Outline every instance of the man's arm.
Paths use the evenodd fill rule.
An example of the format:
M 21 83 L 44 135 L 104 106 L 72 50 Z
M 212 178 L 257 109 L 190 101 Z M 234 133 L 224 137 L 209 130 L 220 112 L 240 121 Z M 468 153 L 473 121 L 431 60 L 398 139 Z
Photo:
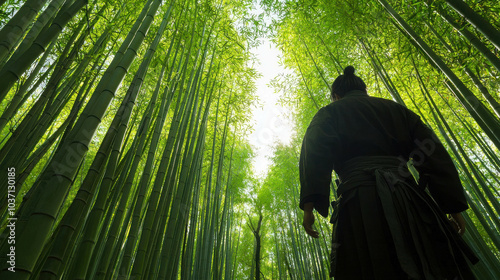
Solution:
M 450 156 L 432 129 L 423 124 L 418 116 L 414 115 L 415 123 L 412 133 L 415 145 L 413 153 L 418 156 L 414 161 L 414 165 L 421 176 L 426 176 L 427 181 L 427 186 L 433 198 L 444 212 L 449 214 L 449 219 L 451 224 L 460 235 L 463 235 L 466 229 L 466 223 L 461 213 L 468 208 L 464 189 L 462 185 L 457 171 Z
M 330 204 L 329 200 L 330 190 L 331 176 L 333 165 L 332 149 L 339 141 L 338 136 L 332 125 L 332 119 L 324 107 L 315 115 L 307 130 L 302 143 L 299 165 L 300 175 L 300 186 L 301 184 L 299 207 L 304 210 L 304 205 L 311 202 L 314 209 L 323 216 L 327 217 Z
M 428 127 L 420 121 L 419 117 L 415 115 L 413 119 L 416 119 L 415 124 L 412 130 L 414 145 L 414 149 L 411 154 L 413 158 L 413 164 L 419 173 L 421 178 L 425 177 L 427 181 L 427 186 L 433 198 L 437 203 L 443 212 L 450 214 L 465 211 L 468 207 L 464 189 L 461 183 L 458 172 L 450 156 L 432 129 Z
M 315 219 L 313 211 L 314 206 L 313 202 L 309 202 L 304 204 L 304 211 L 303 224 L 302 224 L 307 234 L 313 237 L 313 238 L 317 238 L 319 237 L 319 233 L 312 228 L 312 226 L 314 223 Z

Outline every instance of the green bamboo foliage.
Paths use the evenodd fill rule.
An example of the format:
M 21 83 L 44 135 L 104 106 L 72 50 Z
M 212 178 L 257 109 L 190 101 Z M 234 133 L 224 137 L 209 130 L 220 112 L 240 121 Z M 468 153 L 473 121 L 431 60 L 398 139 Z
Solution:
M 134 255 L 139 231 L 140 222 L 145 212 L 147 206 L 142 206 L 147 204 L 147 194 L 149 191 L 148 186 L 153 166 L 153 161 L 155 157 L 160 136 L 160 133 L 166 119 L 166 114 L 167 114 L 171 104 L 175 88 L 173 85 L 170 87 L 165 87 L 164 95 L 158 116 L 155 124 L 152 138 L 148 153 L 146 164 L 138 185 L 139 193 L 132 218 L 132 223 L 130 233 L 126 241 L 127 246 L 121 266 L 120 270 L 120 274 L 124 273 L 128 275 L 130 272 L 130 263 Z M 175 63 L 172 64 L 167 80 L 171 79 Z M 178 47 L 172 60 L 174 63 L 177 57 Z M 172 40 L 168 53 L 169 55 L 175 40 Z M 149 196 L 156 201 L 151 195 L 157 192 L 154 192 Z M 160 82 L 158 82 L 157 87 L 160 87 Z M 167 59 L 165 62 L 165 67 L 168 62 Z
M 194 153 L 194 168 L 190 168 L 190 172 L 195 173 L 189 175 L 194 175 L 198 177 L 190 176 L 192 185 L 196 187 L 193 194 L 193 200 L 195 207 L 193 208 L 189 225 L 195 228 L 196 226 L 198 207 L 198 200 L 200 192 L 199 189 L 201 185 L 200 183 L 201 175 L 200 171 L 203 160 L 203 154 L 204 144 L 206 137 L 206 132 L 209 110 L 212 100 L 213 92 L 210 92 L 200 128 L 199 135 L 196 145 L 196 149 Z M 181 265 L 181 275 L 187 279 L 191 278 L 191 267 L 192 267 L 195 231 L 190 229 L 188 238 L 185 236 L 184 246 L 189 246 L 190 248 L 187 253 L 184 249 L 183 258 L 183 265 Z M 182 210 L 180 219 L 183 220 L 187 219 L 187 204 L 181 204 L 181 212 Z M 168 257 L 168 253 L 169 247 L 165 246 L 163 255 Z M 183 203 L 187 203 L 185 196 L 180 199 L 183 199 Z M 208 95 L 207 89 L 209 87 L 205 87 L 204 93 Z M 176 228 L 177 232 L 181 232 L 183 228 Z M 175 234 L 175 233 L 171 228 L 171 232 Z M 193 190 L 190 189 L 187 194 Z M 195 141 L 191 141 L 193 145 Z M 187 260 L 188 264 L 184 264 Z
M 166 223 L 165 235 L 162 242 L 163 246 L 157 256 L 159 261 L 166 264 L 159 269 L 158 278 L 163 279 L 170 279 L 177 274 L 178 264 L 179 258 L 173 257 L 178 254 L 182 243 L 181 238 L 184 232 L 183 226 L 186 221 L 187 213 L 187 209 L 181 209 L 190 204 L 190 197 L 189 193 L 193 189 L 198 189 L 190 183 L 188 192 L 186 185 L 188 181 L 193 181 L 194 173 L 189 174 L 192 168 L 193 152 L 195 144 L 196 135 L 193 135 L 193 129 L 195 124 L 199 119 L 196 108 L 200 91 L 198 87 L 199 75 L 203 65 L 199 65 L 197 71 L 192 71 L 188 84 L 187 92 L 191 91 L 189 95 L 187 111 L 185 109 L 180 126 L 180 133 L 186 136 L 186 141 L 184 155 L 181 162 L 180 155 L 174 156 L 179 159 L 174 168 L 181 171 L 175 170 L 168 174 L 178 173 L 178 185 L 168 179 L 166 187 L 168 188 L 167 201 L 167 205 L 171 205 L 168 214 L 168 223 Z M 202 50 L 201 45 L 203 41 L 202 36 L 197 53 L 195 56 L 194 65 L 198 65 L 199 56 Z M 206 48 L 202 56 L 205 57 L 207 49 Z M 204 26 L 202 35 L 204 35 L 205 28 Z M 177 142 L 178 146 L 182 142 Z M 180 151 L 176 147 L 175 150 Z
M 144 208 L 143 205 L 147 202 L 146 198 L 148 191 L 148 184 L 154 157 L 158 143 L 161 129 L 163 127 L 166 116 L 172 100 L 173 92 L 166 86 L 161 103 L 155 122 L 153 134 L 147 158 L 147 162 L 138 185 L 138 195 L 133 209 L 133 213 L 131 221 L 131 228 L 128 237 L 125 237 L 124 243 L 126 244 L 126 249 L 124 253 L 124 257 L 119 270 L 119 274 L 126 274 L 130 273 L 130 264 L 136 245 L 137 235 L 139 230 L 140 222 Z M 168 62 L 166 59 L 162 68 L 160 76 L 162 78 Z M 160 90 L 161 83 L 161 79 L 160 79 L 156 85 L 155 94 Z M 172 40 L 169 49 L 167 53 L 167 57 L 171 57 L 169 55 L 175 40 Z M 173 71 L 170 71 L 168 80 L 169 80 Z M 177 52 L 173 59 L 174 62 L 177 55 Z M 137 153 L 136 157 L 140 158 Z
M 49 79 L 48 83 L 39 83 L 46 89 L 42 99 L 30 100 L 27 86 L 17 96 L 3 124 L 14 117 L 19 118 L 16 111 L 28 104 L 33 112 L 19 119 L 25 120 L 21 130 L 6 139 L 23 138 L 21 131 L 33 135 L 26 144 L 17 144 L 13 139 L 4 149 L 11 152 L 18 150 L 30 156 L 25 162 L 5 157 L 4 165 L 24 164 L 25 176 L 38 174 L 38 180 L 29 179 L 28 194 L 18 213 L 19 220 L 18 251 L 25 251 L 31 243 L 29 258 L 17 258 L 16 269 L 26 268 L 25 273 L 15 273 L 19 279 L 36 278 L 44 279 L 65 278 L 80 279 L 95 278 L 135 277 L 170 279 L 189 268 L 179 270 L 179 257 L 184 254 L 180 240 L 192 242 L 191 260 L 197 253 L 194 246 L 200 237 L 196 231 L 189 231 L 190 238 L 185 237 L 189 223 L 203 211 L 199 207 L 190 212 L 186 206 L 198 201 L 206 191 L 203 184 L 207 175 L 205 154 L 206 139 L 214 139 L 214 144 L 225 140 L 211 135 L 214 111 L 211 106 L 214 93 L 223 93 L 220 98 L 225 107 L 226 131 L 236 120 L 230 121 L 229 115 L 235 103 L 224 93 L 234 91 L 235 81 L 220 80 L 219 72 L 233 73 L 248 81 L 253 75 L 243 63 L 249 57 L 227 41 L 241 38 L 215 35 L 234 31 L 223 3 L 195 3 L 191 1 L 174 1 L 162 7 L 160 0 L 142 3 L 143 13 L 136 12 L 124 3 L 124 16 L 137 18 L 135 25 L 128 25 L 129 35 L 121 40 L 120 48 L 114 48 L 111 30 L 122 18 L 119 11 L 112 19 L 106 5 L 101 5 L 90 23 L 83 16 L 61 39 L 54 37 L 50 42 L 69 39 L 66 50 L 47 52 L 39 63 L 38 69 L 27 76 L 30 82 Z M 219 232 L 220 244 L 229 249 L 233 244 L 221 237 L 230 237 L 230 199 L 223 200 L 224 193 L 219 190 L 217 212 L 224 203 L 223 227 L 214 226 L 211 232 Z M 44 62 L 53 55 L 60 55 L 54 71 L 42 74 Z M 218 188 L 223 189 L 223 174 L 227 174 L 226 156 L 221 155 Z M 75 66 L 73 57 L 79 48 L 88 50 L 88 54 Z M 86 33 L 94 26 L 100 26 L 99 38 Z M 236 56 L 236 66 L 219 62 Z M 48 199 L 38 200 L 46 186 L 54 189 L 45 194 Z M 221 257 L 218 263 L 226 263 L 232 268 L 232 260 Z M 127 92 L 119 87 L 125 81 L 130 85 Z M 113 59 L 101 54 L 104 48 L 113 55 Z M 160 9 L 164 22 L 155 21 Z M 107 70 L 100 74 L 98 68 L 104 63 Z M 126 74 L 129 68 L 136 74 L 134 78 Z M 140 57 L 141 65 L 134 63 L 134 57 Z M 110 21 L 99 21 L 106 14 Z M 84 46 L 91 40 L 93 49 Z M 174 254 L 170 251 L 172 246 L 178 246 Z M 148 35 L 148 29 L 154 29 L 153 36 Z M 238 85 L 238 91 L 250 94 Z M 59 124 L 57 116 L 66 118 Z M 225 250 L 221 250 L 218 256 L 225 256 Z M 144 47 L 143 41 L 148 41 L 149 48 Z M 92 86 L 93 79 L 98 79 L 96 86 Z M 155 55 L 156 48 L 164 49 Z M 32 232 L 35 225 L 41 230 Z M 169 110 L 173 102 L 176 110 Z M 117 111 L 112 108 L 121 103 Z M 26 117 L 37 120 L 31 123 Z M 169 138 L 162 138 L 169 131 Z M 219 153 L 218 143 L 214 152 Z M 5 266 L 3 273 L 10 273 Z M 24 44 L 16 52 L 23 51 Z M 4 250 L 9 250 L 4 241 Z M 161 96 L 161 102 L 154 101 Z M 194 221 L 193 228 L 199 227 Z
M 446 12 L 439 8 L 440 15 L 449 23 L 459 32 L 474 46 L 478 49 L 497 70 L 500 71 L 500 59 L 493 54 L 486 46 L 485 44 L 481 43 L 479 39 L 475 36 L 463 26 L 459 26 Z M 464 70 L 471 79 L 476 86 L 481 92 L 483 96 L 495 112 L 497 116 L 500 116 L 500 105 L 490 93 L 488 89 L 484 85 L 479 78 L 468 66 L 464 66 Z M 454 48 L 446 42 L 443 38 L 432 26 L 428 25 L 428 26 L 431 31 L 439 40 L 446 49 L 451 53 L 455 52 Z
M 476 36 L 472 32 L 468 30 L 466 26 L 462 24 L 456 19 L 449 15 L 447 11 L 441 8 L 437 8 L 437 10 L 442 17 L 456 30 L 474 46 L 495 68 L 496 70 L 500 72 L 500 59 Z
M 273 26 L 277 34 L 276 40 L 283 51 L 285 64 L 295 70 L 296 76 L 291 75 L 276 81 L 276 87 L 282 95 L 282 102 L 291 108 L 293 117 L 299 130 L 296 141 L 286 146 L 296 156 L 300 149 L 300 138 L 315 112 L 315 108 L 327 105 L 324 73 L 331 73 L 331 83 L 342 65 L 354 65 L 363 79 L 368 82 L 369 94 L 392 99 L 418 112 L 424 119 L 435 114 L 433 125 L 442 135 L 456 161 L 465 186 L 470 198 L 469 223 L 473 228 L 464 238 L 485 261 L 473 268 L 478 279 L 496 278 L 499 259 L 497 244 L 498 234 L 498 180 L 495 172 L 498 166 L 498 144 L 494 144 L 499 134 L 488 128 L 490 123 L 494 128 L 499 124 L 496 109 L 499 97 L 492 92 L 498 90 L 498 83 L 488 76 L 496 77 L 499 71 L 493 67 L 498 58 L 491 46 L 467 27 L 456 25 L 461 22 L 455 17 L 443 19 L 422 11 L 426 4 L 433 2 L 429 9 L 437 9 L 442 6 L 440 1 L 413 1 L 409 4 L 393 4 L 397 1 L 344 1 L 322 2 L 306 1 L 296 5 L 289 1 L 290 6 L 268 5 L 270 9 L 284 17 Z M 307 237 L 301 237 L 301 228 L 294 229 L 294 224 L 286 225 L 288 234 L 275 239 L 275 249 L 274 268 L 281 271 L 277 274 L 284 279 L 297 277 L 302 279 L 327 277 L 327 262 L 322 266 L 317 266 L 318 261 L 327 258 L 329 248 L 328 239 L 316 244 L 310 243 Z M 287 161 L 298 161 L 291 156 L 288 160 L 283 159 L 283 147 L 275 150 L 275 159 L 271 168 L 288 174 L 298 166 L 285 166 Z M 294 183 L 283 182 L 272 175 L 272 171 L 266 177 L 273 189 L 286 188 Z M 287 220 L 300 220 L 300 216 L 292 216 L 296 209 L 290 208 Z M 323 232 L 329 232 L 328 226 L 320 219 L 318 226 Z M 414 79 L 418 71 L 426 72 L 425 77 Z M 432 93 L 423 94 L 424 87 L 433 87 Z M 432 68 L 437 68 L 439 75 L 427 73 Z M 285 204 L 297 205 L 296 201 L 289 199 Z M 425 107 L 429 100 L 434 100 L 433 106 Z M 494 26 L 496 16 L 492 16 L 490 21 Z M 478 3 L 467 3 L 472 7 L 478 7 Z M 303 274 L 302 267 L 307 267 L 308 271 Z M 284 232 L 278 226 L 275 232 Z M 449 31 L 460 28 L 459 33 Z M 273 214 L 281 213 L 278 207 Z M 297 249 L 287 251 L 287 246 Z
M 160 39 L 170 18 L 170 12 L 174 2 L 172 2 L 164 17 L 157 34 L 153 42 L 149 48 L 129 89 L 126 95 L 128 98 L 125 109 L 126 115 L 121 116 L 121 123 L 118 132 L 123 136 L 128 126 L 128 121 L 138 93 L 145 75 L 147 69 L 150 63 Z M 127 204 L 131 190 L 132 184 L 126 182 L 134 179 L 125 179 L 125 184 L 122 191 L 121 198 L 117 211 L 114 215 L 114 217 L 103 254 L 101 257 L 100 267 L 96 277 L 99 278 L 105 276 L 105 268 L 107 268 L 109 264 L 109 259 L 116 245 L 116 240 L 118 232 L 122 222 L 122 217 L 125 213 Z M 116 139 L 120 139 L 115 136 L 114 143 L 116 144 L 113 152 L 120 155 L 120 150 L 122 145 Z M 112 178 L 108 179 L 105 174 L 101 187 L 107 183 L 110 184 L 116 179 Z M 111 174 L 115 174 L 116 172 L 109 169 L 109 161 L 106 173 L 111 170 Z M 142 137 L 142 140 L 138 138 L 138 142 L 144 143 L 146 137 Z M 122 185 L 120 180 L 118 180 L 118 185 Z M 128 170 L 127 165 L 123 170 Z M 134 154 L 130 154 L 130 160 Z M 127 161 L 129 159 L 122 159 Z M 123 175 L 121 178 L 125 178 Z
M 210 236 L 215 232 L 209 230 L 211 227 L 211 213 L 213 213 L 211 205 L 214 205 L 214 201 L 212 187 L 212 176 L 214 167 L 214 163 L 216 148 L 215 150 L 219 114 L 220 96 L 220 91 L 219 93 L 219 97 L 217 102 L 212 145 L 212 150 L 210 164 L 208 171 L 207 178 L 205 196 L 203 207 L 206 210 L 202 219 L 203 223 L 200 223 L 200 242 L 197 243 L 197 252 L 195 260 L 195 268 L 193 272 L 193 278 L 202 277 L 202 273 L 210 270 L 209 268 L 212 250 L 207 246 L 203 246 L 203 243 L 208 245 L 214 236 Z
M 380 3 L 401 27 L 404 31 L 423 52 L 428 58 L 431 61 L 435 64 L 438 69 L 444 73 L 451 83 L 456 89 L 452 91 L 460 101 L 462 104 L 474 118 L 497 147 L 500 148 L 499 136 L 497 134 L 500 129 L 500 123 L 484 105 L 465 85 L 451 70 L 441 59 L 415 32 L 399 15 L 386 0 L 379 0 Z
M 9 59 L 18 59 L 31 45 L 43 29 L 48 27 L 47 24 L 54 19 L 57 13 L 60 9 L 64 10 L 72 3 L 61 0 L 52 0 L 45 9 L 37 18 L 33 25 L 29 30 L 12 55 Z M 2 67 L 7 58 L 7 56 L 4 60 L 0 59 Z
M 45 170 L 44 174 L 54 174 L 47 176 L 43 174 L 41 175 L 42 181 L 36 186 L 38 190 L 44 189 L 38 193 L 41 197 L 38 203 L 34 208 L 38 209 L 35 213 L 30 209 L 24 210 L 32 213 L 29 217 L 27 223 L 29 225 L 33 223 L 40 230 L 37 232 L 24 231 L 19 234 L 20 251 L 27 250 L 33 252 L 29 255 L 26 255 L 26 260 L 19 260 L 19 266 L 23 268 L 23 262 L 26 262 L 26 272 L 31 270 L 38 255 L 42 248 L 43 242 L 49 232 L 50 228 L 54 222 L 56 215 L 63 200 L 66 195 L 71 182 L 83 157 L 85 149 L 81 148 L 88 146 L 82 142 L 70 142 L 74 139 L 79 139 L 86 136 L 88 144 L 92 135 L 91 128 L 80 128 L 87 119 L 80 117 L 73 128 L 74 134 L 69 136 L 67 141 L 71 144 L 62 144 L 63 148 L 59 148 L 49 164 L 50 168 Z M 90 115 L 90 125 L 95 130 L 97 124 L 94 117 L 99 115 L 99 111 L 103 114 L 107 106 L 104 100 L 101 107 L 95 107 L 91 108 L 87 105 L 88 114 L 82 113 L 84 115 Z M 132 61 L 135 56 L 130 50 L 130 54 L 124 62 L 120 66 L 121 71 L 115 71 L 115 74 L 123 76 L 123 72 Z M 132 43 L 130 49 L 139 46 L 145 36 L 143 35 Z M 144 32 L 148 28 L 152 18 L 143 25 Z M 119 84 L 122 79 L 114 79 L 115 89 Z M 49 186 L 60 191 L 51 191 L 43 186 Z M 109 102 L 112 96 L 107 95 L 107 102 Z M 113 85 L 111 84 L 111 92 L 113 92 Z M 67 151 L 72 154 L 68 157 Z M 34 234 L 38 238 L 32 238 Z M 44 193 L 47 197 L 43 199 Z M 100 95 L 93 95 L 94 98 Z M 92 105 L 92 100 L 88 102 Z M 48 220 L 47 217 L 53 217 Z M 25 250 L 23 246 L 27 246 Z M 20 276 L 22 273 L 16 274 Z
M 2 38 L 0 45 L 0 65 L 11 52 L 25 32 L 27 28 L 31 22 L 36 16 L 38 11 L 44 6 L 46 0 L 31 0 L 25 2 L 22 7 L 18 10 L 15 16 L 11 18 L 7 24 L 0 30 L 0 38 Z
M 74 89 L 77 79 L 81 78 L 84 70 L 90 61 L 88 60 L 82 62 L 79 66 L 72 74 L 72 78 L 60 90 L 57 86 L 65 75 L 68 75 L 69 69 L 80 49 L 83 45 L 88 33 L 81 34 L 76 42 L 75 41 L 79 32 L 75 32 L 74 36 L 70 38 L 69 43 L 64 49 L 60 59 L 55 67 L 55 72 L 53 72 L 42 95 L 36 104 L 28 113 L 16 130 L 1 150 L 5 152 L 3 166 L 17 166 L 22 171 L 24 168 L 22 161 L 41 139 L 49 127 L 64 108 L 69 101 L 70 95 Z M 95 46 L 95 50 L 99 50 L 102 46 L 103 40 L 107 38 L 106 33 L 101 36 L 102 40 Z M 95 17 L 91 25 L 94 26 L 99 17 Z M 80 24 L 77 28 L 78 31 L 84 26 Z M 103 8 L 98 14 L 102 14 Z M 17 159 L 14 155 L 18 155 Z
M 166 175 L 175 174 L 174 170 L 178 169 L 178 153 L 176 153 L 185 136 L 183 132 L 183 123 L 185 128 L 187 122 L 186 113 L 186 108 L 188 100 L 192 100 L 189 93 L 182 96 L 178 96 L 175 112 L 161 160 L 155 180 L 153 190 L 153 196 L 151 202 L 155 206 L 149 205 L 146 215 L 146 219 L 143 226 L 147 231 L 141 238 L 135 262 L 132 271 L 132 277 L 144 277 L 143 275 L 145 268 L 151 260 L 156 261 L 161 248 L 157 239 L 161 239 L 167 218 L 168 208 L 172 185 L 169 181 L 165 181 Z M 179 82 L 179 90 L 191 93 L 188 87 L 184 89 L 187 73 L 186 69 L 190 60 L 185 58 L 182 62 L 182 75 Z M 188 49 L 184 53 L 189 56 L 192 45 L 192 40 L 191 38 Z M 155 255 L 150 254 L 149 260 L 145 254 L 149 251 Z M 155 271 L 148 270 L 149 274 Z M 188 80 L 188 86 L 192 84 Z M 196 72 L 193 68 L 191 73 Z
M 469 193 L 472 193 L 478 200 L 471 202 L 471 206 L 475 210 L 478 204 L 487 210 L 491 214 L 492 212 L 494 216 L 486 216 L 492 218 L 483 219 L 482 217 L 478 217 L 489 233 L 491 239 L 498 249 L 498 235 L 494 234 L 490 229 L 498 228 L 498 219 L 494 218 L 498 215 L 498 202 L 495 200 L 490 200 L 493 196 L 486 180 L 482 179 L 479 175 L 479 171 L 469 158 L 463 147 L 460 144 L 447 122 L 443 117 L 439 109 L 425 87 L 423 83 L 421 85 L 426 98 L 427 103 L 433 107 L 433 116 L 440 131 L 453 152 L 462 169 L 472 171 L 472 174 L 465 172 L 469 182 L 466 186 L 473 189 L 469 189 Z M 486 193 L 497 213 L 494 213 L 489 204 L 479 190 L 479 186 Z M 492 265 L 495 265 L 490 262 L 486 264 L 490 270 L 495 270 Z M 488 259 L 484 257 L 490 253 L 480 251 L 479 254 L 483 254 L 482 259 Z M 419 81 L 422 82 L 422 80 L 417 70 L 417 77 L 419 77 Z M 482 242 L 482 240 L 478 240 L 477 243 Z M 473 175 L 476 180 L 472 177 Z M 466 161 L 467 167 L 465 164 Z
M 112 142 L 121 143 L 117 140 L 124 136 L 125 130 L 127 126 L 127 121 L 132 110 L 132 105 L 135 101 L 145 75 L 145 71 L 149 64 L 157 46 L 161 35 L 169 18 L 169 14 L 167 14 L 160 28 L 160 30 L 156 38 L 146 54 L 144 59 L 127 92 L 125 101 L 119 109 L 119 111 L 116 115 L 114 120 L 110 127 L 109 132 L 104 139 L 102 149 L 97 156 L 108 154 L 107 148 Z M 99 179 L 99 173 L 87 173 L 88 181 L 84 181 L 79 193 L 87 197 L 89 193 L 93 193 Z M 95 159 L 90 171 L 94 172 L 102 169 L 103 162 L 107 159 L 103 157 L 99 160 Z M 60 236 L 55 238 L 59 242 L 60 250 L 68 250 L 68 241 Z M 85 211 L 87 203 L 80 205 L 73 203 L 72 208 L 83 210 L 78 210 L 81 216 Z M 71 223 L 82 219 L 76 214 L 67 219 Z M 48 258 L 60 261 L 65 259 L 62 255 L 58 254 Z M 66 226 L 70 230 L 81 226 L 80 222 L 78 225 L 71 224 Z M 144 143 L 146 132 L 140 140 L 141 150 Z M 149 120 L 141 126 L 144 132 L 144 126 L 149 126 Z M 87 202 L 88 198 L 82 198 L 76 201 Z M 51 274 L 55 274 L 53 269 L 49 269 Z M 153 94 L 152 101 L 156 99 Z M 101 184 L 101 188 L 105 189 Z M 72 232 L 69 237 L 71 239 Z M 104 191 L 101 195 L 106 193 Z M 43 276 L 44 271 L 41 272 Z M 85 182 L 89 182 L 87 185 Z
M 460 0 L 455 1 L 447 0 L 446 3 L 459 13 L 470 23 L 480 31 L 499 51 L 500 49 L 500 31 L 496 28 L 488 21 L 481 16 L 468 6 L 464 1 Z
M 381 80 L 384 85 L 391 95 L 393 99 L 400 104 L 406 106 L 398 91 L 387 72 L 383 66 L 380 60 L 375 53 L 373 53 L 368 43 L 363 41 L 365 40 L 360 39 L 360 43 L 370 59 L 372 63 L 374 69 L 378 76 Z
M 222 196 L 224 185 L 223 170 L 225 147 L 227 141 L 228 129 L 229 129 L 228 125 L 230 116 L 229 107 L 226 113 L 224 124 L 224 127 L 221 135 L 222 137 L 220 151 L 215 180 L 215 185 L 214 194 L 213 198 L 215 203 L 212 204 L 212 214 L 209 233 L 212 237 L 208 240 L 209 244 L 209 248 L 217 248 L 219 244 L 220 240 L 219 238 L 220 234 L 218 231 L 219 219 L 223 217 L 223 213 L 221 213 L 220 209 L 223 205 L 223 196 Z M 217 251 L 211 250 L 208 256 L 209 260 L 212 259 L 212 267 L 211 271 L 212 273 L 212 277 L 217 277 L 218 273 L 219 273 L 220 261 L 218 258 Z M 230 101 L 232 95 L 230 93 Z
M 302 136 L 316 110 L 329 103 L 329 85 L 346 65 L 353 65 L 368 84 L 370 94 L 392 99 L 419 113 L 423 120 L 438 131 L 456 163 L 471 205 L 465 216 L 470 225 L 464 237 L 482 261 L 473 268 L 478 279 L 499 279 L 500 225 L 498 135 L 498 47 L 495 41 L 499 17 L 491 11 L 498 8 L 496 1 L 439 1 L 415 0 L 408 2 L 386 1 L 260 1 L 266 13 L 271 11 L 277 20 L 267 21 L 249 10 L 253 1 L 186 0 L 178 1 L 79 1 L 1 1 L 2 9 L 18 13 L 14 15 L 0 14 L 3 25 L 0 38 L 0 71 L 5 78 L 0 83 L 0 168 L 16 167 L 16 198 L 1 192 L 2 238 L 8 235 L 12 208 L 16 211 L 15 275 L 9 269 L 9 239 L 0 239 L 3 279 L 329 279 L 330 224 L 319 216 L 315 225 L 322 238 L 312 240 L 301 228 L 302 213 L 298 208 L 298 158 Z M 287 106 L 296 131 L 289 144 L 277 144 L 265 178 L 255 176 L 251 168 L 252 147 L 247 143 L 249 111 L 255 104 L 253 94 L 256 75 L 249 50 L 262 31 L 266 30 L 282 51 L 282 63 L 294 72 L 280 75 L 272 81 L 283 105 Z M 8 181 L 2 180 L 0 188 L 8 189 Z
M 20 105 L 26 101 L 27 97 L 31 95 L 34 89 L 38 88 L 39 84 L 44 81 L 51 71 L 55 66 L 55 63 L 48 69 L 47 69 L 42 77 L 36 77 L 43 67 L 52 49 L 55 45 L 56 41 L 53 41 L 37 64 L 36 68 L 32 72 L 29 77 L 16 92 L 9 105 L 3 112 L 0 118 L 0 132 L 12 118 L 14 116 L 15 112 L 19 110 Z M 33 81 L 38 78 L 37 82 Z M 30 91 L 27 90 L 31 87 Z
M 51 41 L 56 40 L 62 29 L 79 11 L 82 7 L 88 3 L 87 0 L 74 1 L 75 2 L 65 10 L 61 10 L 56 17 L 49 28 L 40 33 L 31 45 L 21 56 L 15 61 L 11 60 L 7 61 L 0 71 L 0 74 L 3 78 L 0 84 L 0 101 L 4 99 L 10 89 L 19 78 L 22 75 L 41 53 L 43 53 Z M 41 2 L 43 1 L 36 0 L 33 2 Z
M 30 141 L 36 143 L 40 136 L 39 133 L 33 133 L 39 126 L 41 131 L 46 130 L 47 120 L 51 120 L 50 118 L 55 116 L 46 115 L 47 111 L 52 111 L 56 110 L 60 106 L 55 106 L 50 110 L 49 109 L 54 100 L 62 101 L 66 95 L 62 94 L 58 95 L 58 90 L 57 86 L 61 81 L 62 77 L 67 74 L 68 67 L 71 62 L 72 57 L 67 55 L 79 32 L 75 32 L 74 36 L 72 36 L 73 42 L 69 42 L 55 67 L 55 69 L 50 78 L 47 86 L 42 93 L 38 101 L 31 109 L 13 134 L 13 135 L 2 149 L 3 153 L 2 158 L 6 158 L 12 160 L 12 154 L 20 154 L 21 158 L 31 149 L 33 144 L 30 145 Z M 85 35 L 82 35 L 79 40 L 80 46 L 76 45 L 72 52 L 71 51 L 72 56 L 76 55 L 78 50 L 83 42 Z M 7 162 L 3 161 L 4 165 L 15 164 L 12 162 Z M 24 139 L 20 141 L 19 139 Z

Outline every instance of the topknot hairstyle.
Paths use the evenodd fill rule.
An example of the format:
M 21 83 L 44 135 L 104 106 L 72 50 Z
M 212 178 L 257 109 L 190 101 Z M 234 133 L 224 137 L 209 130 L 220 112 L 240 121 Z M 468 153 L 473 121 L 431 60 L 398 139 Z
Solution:
M 343 70 L 344 75 L 354 75 L 355 70 L 353 66 L 347 66 L 344 70 L 344 72 Z
M 359 90 L 367 93 L 366 89 L 366 85 L 362 79 L 354 74 L 355 70 L 354 66 L 347 66 L 343 72 L 344 74 L 337 77 L 333 83 L 331 89 L 331 93 L 332 99 L 335 94 L 341 97 L 341 98 L 345 96 L 349 91 L 355 90 Z

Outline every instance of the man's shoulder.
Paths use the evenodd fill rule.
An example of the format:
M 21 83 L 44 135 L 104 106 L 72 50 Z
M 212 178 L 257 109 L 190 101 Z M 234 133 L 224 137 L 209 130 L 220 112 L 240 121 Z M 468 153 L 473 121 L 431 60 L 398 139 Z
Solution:
M 388 104 L 392 104 L 396 106 L 401 106 L 401 104 L 400 104 L 395 101 L 391 99 L 384 98 L 375 96 L 370 96 L 367 98 L 373 102 L 378 102 Z
M 409 110 L 406 106 L 399 103 L 391 99 L 388 99 L 380 97 L 370 96 L 368 99 L 370 102 L 376 105 L 379 104 L 382 106 L 392 107 L 405 111 L 409 111 Z
M 319 119 L 326 118 L 335 118 L 336 115 L 341 114 L 348 112 L 356 111 L 356 109 L 363 110 L 367 105 L 384 109 L 394 111 L 400 111 L 406 113 L 414 113 L 405 106 L 394 101 L 393 100 L 380 97 L 366 95 L 357 97 L 343 98 L 339 100 L 329 104 L 319 109 L 315 117 Z
M 370 100 L 374 106 L 379 106 L 390 111 L 394 112 L 398 112 L 402 114 L 407 118 L 414 119 L 418 119 L 420 118 L 415 112 L 408 108 L 404 105 L 397 102 L 393 100 L 379 97 L 370 97 Z
M 333 113 L 335 110 L 331 105 L 333 104 L 329 104 L 325 106 L 320 108 L 316 113 L 311 121 L 310 126 L 321 125 L 331 122 L 331 120 L 333 117 Z

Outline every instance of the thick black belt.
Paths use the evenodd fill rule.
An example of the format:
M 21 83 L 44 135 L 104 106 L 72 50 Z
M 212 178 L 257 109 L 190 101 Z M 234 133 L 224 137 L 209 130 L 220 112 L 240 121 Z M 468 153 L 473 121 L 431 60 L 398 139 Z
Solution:
M 367 156 L 363 157 L 357 157 L 349 160 L 336 170 L 340 183 L 337 192 L 339 196 L 348 191 L 354 187 L 380 182 L 380 180 L 376 180 L 377 177 L 383 176 L 384 179 L 389 182 L 389 185 L 393 185 L 398 182 L 405 181 L 409 179 L 413 180 L 407 166 L 407 161 L 401 157 L 387 156 Z

